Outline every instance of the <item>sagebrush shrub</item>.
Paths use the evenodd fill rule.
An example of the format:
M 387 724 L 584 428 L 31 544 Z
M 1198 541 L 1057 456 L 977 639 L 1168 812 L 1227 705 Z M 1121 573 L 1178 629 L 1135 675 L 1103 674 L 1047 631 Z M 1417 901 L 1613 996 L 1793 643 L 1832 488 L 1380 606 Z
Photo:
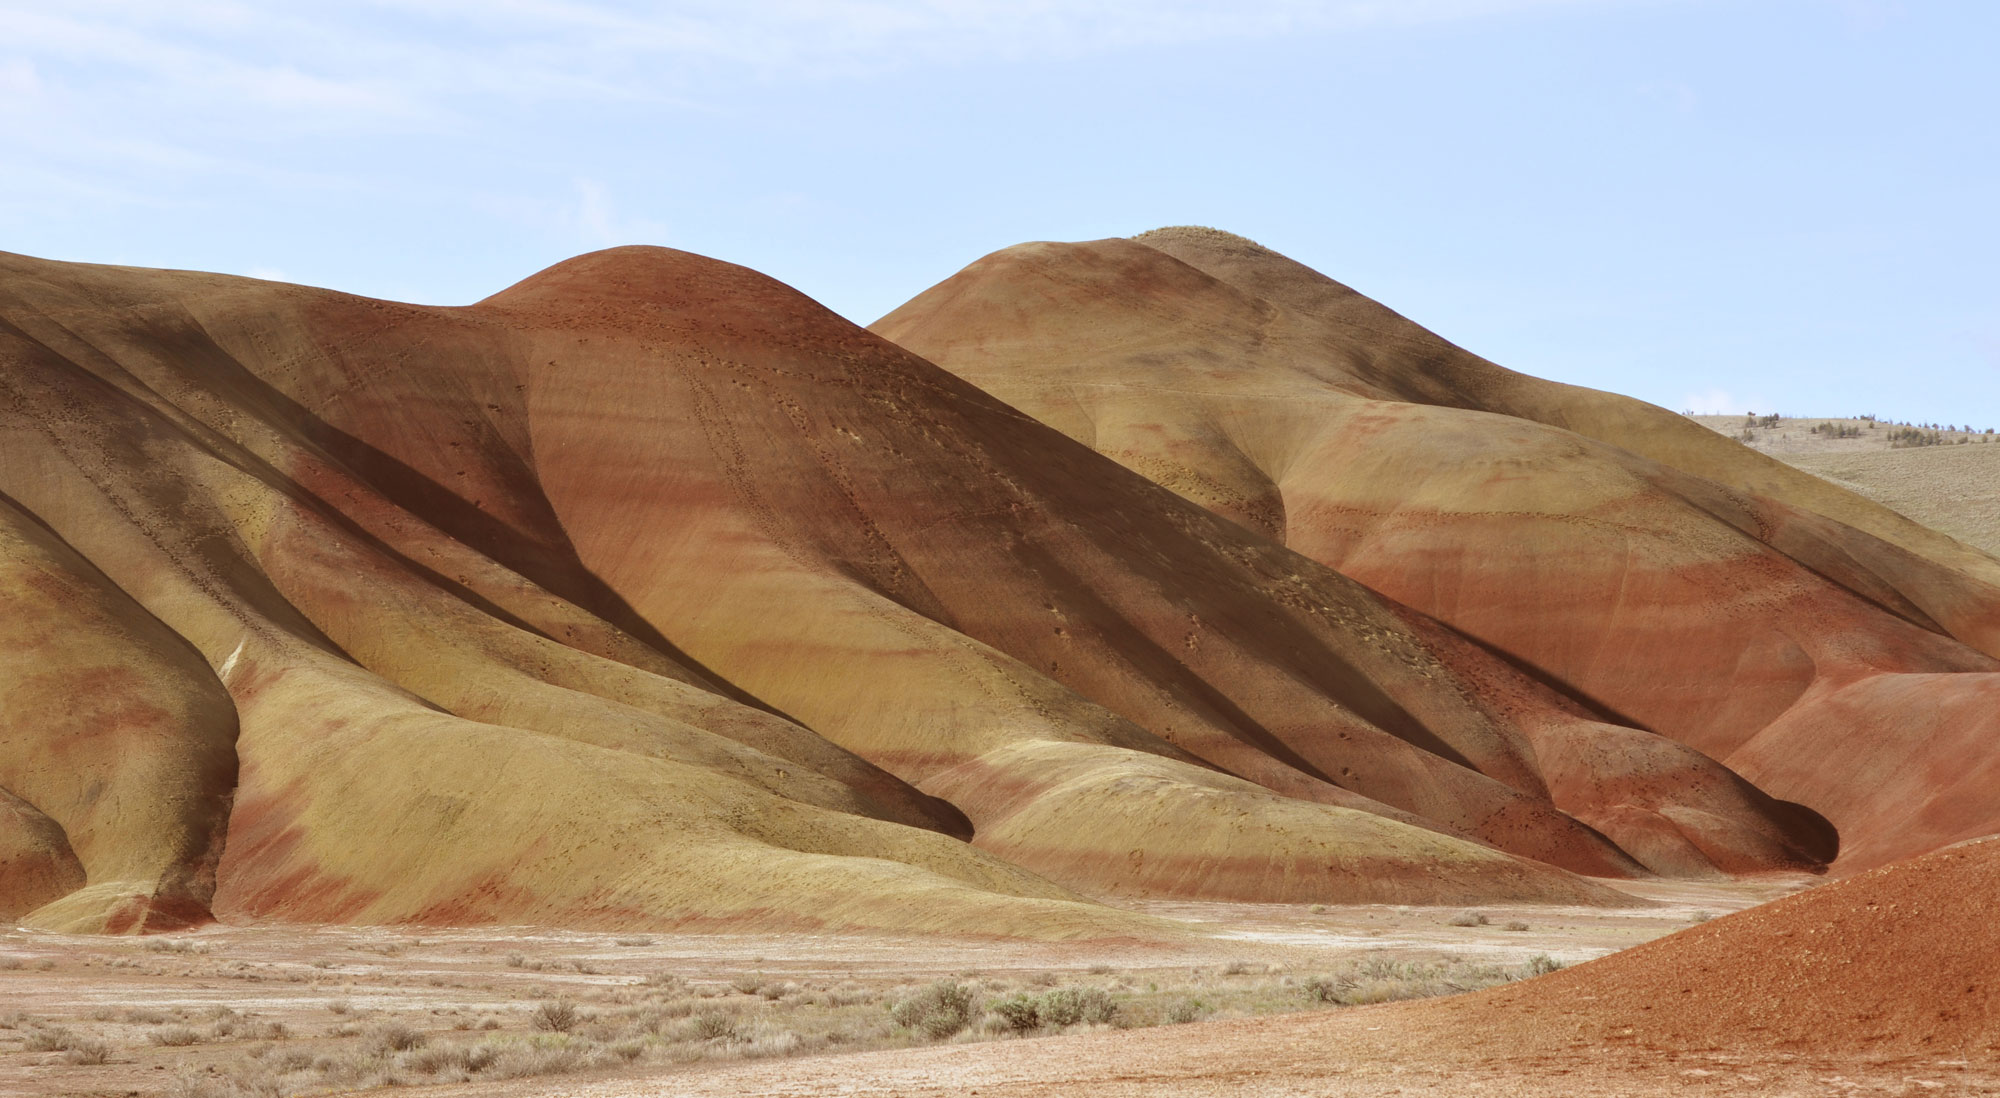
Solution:
M 995 1001 L 988 1006 L 990 1010 L 1004 1019 L 1008 1027 L 1018 1033 L 1032 1032 L 1040 1027 L 1041 1023 L 1039 999 L 1035 996 L 1017 995 L 1010 998 Z
M 538 1030 L 550 1032 L 566 1033 L 572 1030 L 581 1020 L 576 1006 L 565 999 L 540 1003 L 531 1016 L 531 1024 Z
M 961 1031 L 970 1023 L 973 1011 L 973 998 L 971 989 L 950 980 L 940 980 L 917 994 L 899 1001 L 890 1008 L 891 1017 L 899 1025 L 922 1031 L 934 1039 L 942 1040 Z
M 398 1022 L 391 1022 L 376 1029 L 372 1036 L 373 1044 L 378 1048 L 389 1051 L 404 1052 L 423 1047 L 427 1042 L 425 1035 L 409 1026 Z

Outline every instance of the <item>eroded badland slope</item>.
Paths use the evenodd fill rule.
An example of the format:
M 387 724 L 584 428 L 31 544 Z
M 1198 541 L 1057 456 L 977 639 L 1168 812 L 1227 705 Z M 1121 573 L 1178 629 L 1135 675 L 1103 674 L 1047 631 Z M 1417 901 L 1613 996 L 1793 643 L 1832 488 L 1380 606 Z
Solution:
M 1642 873 L 1640 859 L 1563 808 L 1566 773 L 1534 755 L 1553 736 L 1660 751 L 1349 579 L 1187 502 L 753 271 L 664 249 L 621 249 L 571 260 L 471 308 L 423 308 L 230 277 L 6 259 L 0 265 L 0 492 L 8 618 L 0 628 L 0 782 L 9 818 L 0 901 L 28 924 L 71 929 L 163 928 L 220 914 L 305 920 L 864 927 L 1056 936 L 1165 934 L 1169 925 L 1090 903 L 1105 893 L 1287 901 L 1613 900 L 1580 876 Z M 1813 824 L 1703 759 L 1670 751 L 1691 809 L 1709 813 L 1752 864 L 1811 865 L 1827 852 Z
M 314 921 L 864 929 L 1053 937 L 1163 937 L 1174 925 L 1095 902 L 1117 896 L 1302 903 L 1617 902 L 1601 878 L 1864 867 L 1995 829 L 1996 569 L 1991 559 L 1647 405 L 1518 376 L 1464 353 L 1326 279 L 1234 237 L 1182 232 L 1082 245 L 1032 245 L 991 256 L 865 331 L 755 271 L 663 248 L 620 248 L 567 261 L 471 307 L 417 307 L 235 277 L 0 259 L 0 860 L 0 907 L 29 925 L 76 930 L 162 929 L 220 916 Z
M 1726 782 L 1716 763 L 1773 797 L 1810 807 L 1838 828 L 1842 870 L 1871 866 L 2000 829 L 2000 752 L 2000 562 L 1848 491 L 1755 452 L 1679 415 L 1623 397 L 1534 379 L 1478 358 L 1330 279 L 1256 244 L 1215 230 L 1165 229 L 1130 240 L 1018 245 L 981 259 L 877 322 L 876 330 L 1140 473 L 1375 590 L 1472 640 L 1477 650 L 1598 718 L 1589 730 L 1528 734 L 1557 803 L 1653 865 L 1746 867 L 1770 856 L 1723 815 L 1663 792 L 1666 772 L 1694 775 L 1677 785 Z

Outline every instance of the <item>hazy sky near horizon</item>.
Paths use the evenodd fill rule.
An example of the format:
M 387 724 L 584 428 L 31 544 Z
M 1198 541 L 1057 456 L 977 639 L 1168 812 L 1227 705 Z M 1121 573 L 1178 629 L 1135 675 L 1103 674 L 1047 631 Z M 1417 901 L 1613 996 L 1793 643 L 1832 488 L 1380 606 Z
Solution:
M 1849 414 L 2000 425 L 2000 5 L 1976 0 L 1160 0 L 722 0 L 653 4 L 590 0 L 361 0 L 303 3 L 0 0 L 0 249 L 69 260 L 220 270 L 440 305 L 469 303 L 570 254 L 625 242 L 671 245 L 759 268 L 864 324 L 985 253 L 1026 239 L 1096 239 L 1168 224 L 1208 224 L 1247 235 L 1351 285 L 1467 347 L 1515 369 L 1702 411 Z

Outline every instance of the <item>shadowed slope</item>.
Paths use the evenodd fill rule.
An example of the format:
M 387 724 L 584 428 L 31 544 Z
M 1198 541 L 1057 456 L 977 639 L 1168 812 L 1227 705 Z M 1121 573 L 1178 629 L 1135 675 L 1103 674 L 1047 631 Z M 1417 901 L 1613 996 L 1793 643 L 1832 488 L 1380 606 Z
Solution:
M 1997 608 L 1989 561 L 1873 505 L 1801 476 L 1689 422 L 1684 441 L 1672 415 L 1620 398 L 1527 379 L 1471 356 L 1318 274 L 1226 233 L 1175 230 L 1128 241 L 1021 245 L 984 258 L 877 322 L 882 333 L 1217 513 L 1269 535 L 1474 638 L 1604 722 L 1662 733 L 1686 747 L 1668 748 L 1607 727 L 1537 739 L 1536 754 L 1562 806 L 1634 851 L 1662 842 L 1659 868 L 1699 867 L 1684 843 L 1712 850 L 1706 861 L 1739 869 L 1786 862 L 1798 850 L 1825 850 L 1823 826 L 1748 789 L 1716 759 L 1771 794 L 1821 811 L 1849 838 L 1845 865 L 1866 866 L 2000 826 L 2000 808 L 1982 797 L 1996 753 L 1975 744 L 1991 736 L 1994 718 L 1975 715 L 2000 665 L 1977 649 Z M 1930 712 L 1888 708 L 1904 675 L 1958 699 Z M 1594 782 L 1584 758 L 1618 758 L 1619 782 Z M 1838 748 L 1826 744 L 1833 696 L 1845 701 Z M 1910 772 L 1939 775 L 1921 791 L 1883 779 Z M 1604 439 L 1686 463 L 1667 465 Z M 1847 763 L 1866 744 L 1864 772 Z
M 87 872 L 71 848 L 60 824 L 13 794 L 0 789 L 0 905 L 0 918 L 14 919 L 83 888 L 88 882 Z
M 572 261 L 471 309 L 428 309 L 214 276 L 5 260 L 0 277 L 0 489 L 99 574 L 133 620 L 157 620 L 188 661 L 167 683 L 228 706 L 239 773 L 212 900 L 214 912 L 320 920 L 873 927 L 1054 936 L 1167 933 L 1162 923 L 1084 903 L 1073 889 L 1242 899 L 1627 902 L 1547 863 L 1615 875 L 1636 869 L 1617 847 L 1557 808 L 1522 755 L 1521 734 L 1366 589 L 1193 507 L 757 274 L 682 253 L 628 248 Z M 0 779 L 15 797 L 63 828 L 95 885 L 98 871 L 56 799 Z M 6 765 L 55 750 L 59 729 L 38 723 L 5 742 Z M 45 863 L 9 901 L 66 880 L 53 834 L 26 855 Z M 87 641 L 94 659 L 134 663 L 110 642 Z

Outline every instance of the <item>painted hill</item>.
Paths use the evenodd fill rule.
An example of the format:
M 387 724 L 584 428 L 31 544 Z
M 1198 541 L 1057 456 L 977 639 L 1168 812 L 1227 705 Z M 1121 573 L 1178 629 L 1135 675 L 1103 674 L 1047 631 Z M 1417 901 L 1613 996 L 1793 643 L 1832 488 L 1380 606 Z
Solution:
M 1191 500 L 1327 565 L 1470 639 L 1471 645 L 1606 724 L 1645 731 L 1617 740 L 1536 748 L 1545 772 L 1574 767 L 1578 778 L 1551 783 L 1558 803 L 1634 852 L 1682 841 L 1735 868 L 1754 860 L 1720 855 L 1713 814 L 1693 803 L 1661 801 L 1664 771 L 1713 759 L 1771 796 L 1817 811 L 1839 829 L 1841 868 L 1861 869 L 2000 829 L 2000 660 L 2000 562 L 1864 498 L 1755 452 L 1684 417 L 1628 398 L 1537 380 L 1467 353 L 1348 288 L 1254 243 L 1209 229 L 1167 229 L 1129 240 L 1026 244 L 985 257 L 878 321 L 875 330 Z M 1601 782 L 1608 753 L 1645 794 Z M 1693 750 L 1667 761 L 1666 742 Z
M 1169 934 L 1167 925 L 1089 902 L 1107 893 L 1294 902 L 1630 901 L 1581 876 L 1816 866 L 1833 852 L 1821 825 L 1690 748 L 1645 732 L 1409 607 L 1178 496 L 760 274 L 687 253 L 635 248 L 584 255 L 468 308 L 422 308 L 246 279 L 0 258 L 0 630 L 0 909 L 34 926 L 158 930 L 215 915 L 360 922 L 557 922 L 578 926 L 812 926 L 1060 936 Z M 1945 641 L 1915 625 L 1891 638 L 1916 650 Z

